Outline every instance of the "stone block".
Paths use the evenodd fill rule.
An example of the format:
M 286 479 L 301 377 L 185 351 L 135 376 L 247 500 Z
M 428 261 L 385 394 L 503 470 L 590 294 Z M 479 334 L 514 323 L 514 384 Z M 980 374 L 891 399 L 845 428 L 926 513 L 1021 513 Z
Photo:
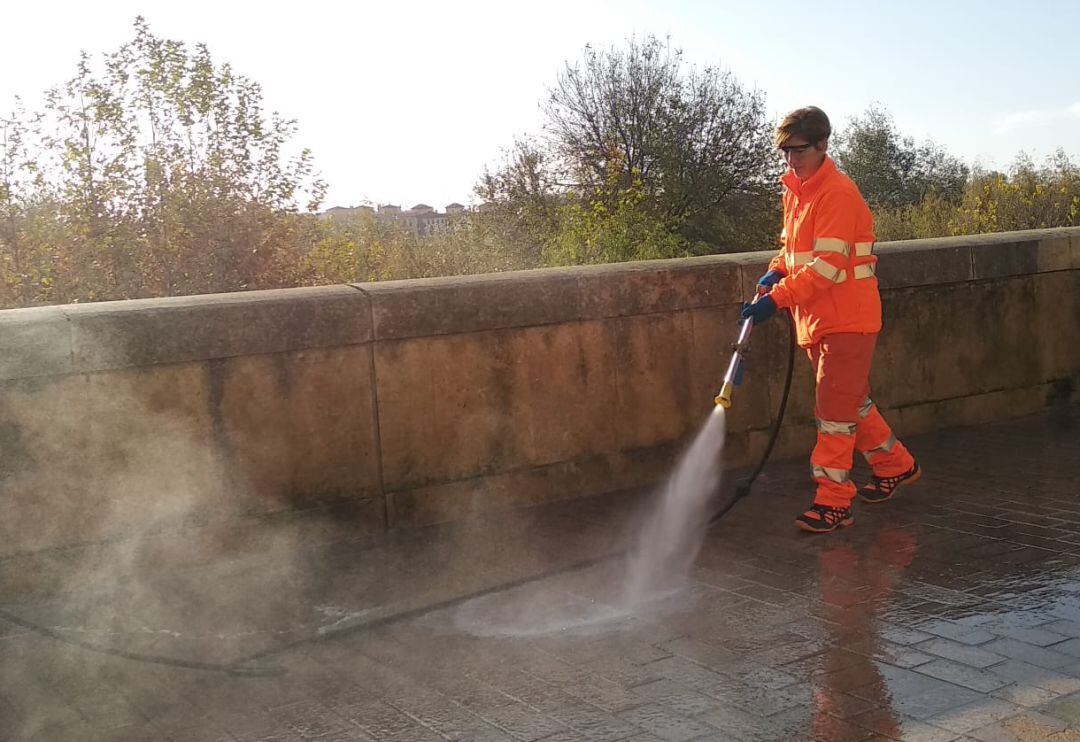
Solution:
M 594 269 L 582 270 L 579 275 L 583 314 L 583 318 L 596 319 L 632 316 L 730 304 L 737 294 L 740 277 L 739 267 L 726 256 L 706 256 L 689 259 L 646 261 L 605 266 L 603 270 Z
M 531 328 L 513 334 L 508 341 L 514 362 L 508 370 L 513 376 L 513 385 L 522 395 L 521 415 L 526 435 L 526 464 L 542 465 L 615 451 L 618 437 L 613 411 L 617 408 L 615 350 L 602 322 L 584 322 Z
M 202 368 L 196 363 L 102 374 L 61 376 L 53 379 L 10 382 L 0 390 L 0 427 L 4 434 L 0 484 L 11 506 L 4 521 L 3 548 L 16 550 L 82 542 L 179 523 L 215 511 L 238 509 L 229 489 L 230 481 L 214 441 L 212 421 L 206 404 L 208 390 Z
M 989 241 L 972 249 L 974 279 L 989 279 L 1033 274 L 1068 269 L 1071 262 L 1069 238 L 1039 238 L 1007 242 Z
M 916 402 L 925 398 L 924 391 L 934 367 L 933 355 L 925 350 L 945 338 L 928 337 L 936 332 L 932 320 L 936 312 L 935 304 L 921 300 L 919 294 L 909 291 L 894 291 L 883 294 L 883 328 L 878 338 L 871 375 L 871 397 L 882 409 Z M 939 287 L 938 291 L 945 291 L 947 287 Z
M 1080 369 L 1080 329 L 1072 319 L 1080 318 L 1080 270 L 1040 274 L 1034 282 L 1034 301 L 1025 317 L 1029 333 L 1034 336 L 1037 350 L 1037 362 L 1041 382 L 1075 375 Z
M 880 288 L 884 291 L 920 286 L 969 281 L 973 278 L 972 257 L 972 248 L 966 245 L 954 245 L 949 243 L 934 247 L 921 243 L 937 241 L 912 240 L 903 242 L 881 243 L 874 248 L 878 259 L 877 276 Z
M 943 428 L 977 424 L 1023 416 L 1044 409 L 1050 389 L 1048 384 L 1041 384 L 1032 387 L 994 391 L 902 407 L 889 414 L 888 418 L 898 435 L 913 435 Z
M 65 374 L 73 371 L 71 327 L 62 307 L 41 307 L 0 311 L 0 380 Z
M 580 289 L 578 283 L 579 269 L 558 269 L 547 271 L 524 271 L 511 273 L 381 282 L 355 285 L 371 302 L 375 338 L 381 341 L 457 334 L 574 321 L 582 317 Z
M 938 289 L 930 299 L 925 293 L 892 295 L 886 303 L 888 323 L 885 329 L 873 376 L 874 396 L 885 406 L 900 406 L 915 402 L 949 398 L 1038 383 L 1042 380 L 1037 352 L 1037 325 L 1033 320 L 1036 293 L 1033 277 L 1000 284 L 967 283 Z
M 681 441 L 687 438 L 711 410 L 707 399 L 694 400 L 690 366 L 692 329 L 691 313 L 687 312 L 657 314 L 613 320 L 608 324 L 615 350 L 617 406 L 614 411 L 619 450 L 625 451 Z
M 322 287 L 97 303 L 63 308 L 71 324 L 73 365 L 78 372 L 232 357 L 365 343 L 372 338 L 368 300 L 359 292 L 346 286 Z
M 235 494 L 257 509 L 299 506 L 323 499 L 364 498 L 379 496 L 378 456 L 372 383 L 370 346 L 352 346 L 330 350 L 311 350 L 293 354 L 277 354 L 229 359 L 208 365 L 209 407 L 214 420 L 214 433 L 229 463 Z
M 376 338 L 387 340 L 525 327 L 671 311 L 728 303 L 738 283 L 738 270 L 724 255 L 697 258 L 549 269 L 508 273 L 384 282 L 354 285 L 371 299 Z
M 434 482 L 458 480 L 527 465 L 530 442 L 527 421 L 527 398 L 518 384 L 514 365 L 519 362 L 512 342 L 513 330 L 418 338 L 376 344 L 375 351 L 380 437 L 383 456 L 383 479 L 388 490 L 420 486 Z
M 724 256 L 729 260 L 740 267 L 740 276 L 737 294 L 734 298 L 737 304 L 747 300 L 755 295 L 757 280 L 767 271 L 770 260 L 777 254 L 777 250 L 770 249 L 748 253 L 742 253 Z

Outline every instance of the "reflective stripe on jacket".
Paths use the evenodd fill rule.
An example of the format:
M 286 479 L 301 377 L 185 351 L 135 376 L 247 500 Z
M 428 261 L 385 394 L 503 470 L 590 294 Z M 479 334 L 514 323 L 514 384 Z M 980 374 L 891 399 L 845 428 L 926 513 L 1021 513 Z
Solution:
M 771 295 L 778 307 L 791 309 L 795 318 L 799 345 L 808 348 L 826 335 L 837 333 L 875 333 L 881 330 L 881 304 L 875 272 L 877 259 L 873 254 L 874 239 L 871 213 L 854 183 L 837 169 L 831 158 L 826 157 L 818 171 L 805 181 L 799 181 L 790 169 L 782 178 L 784 217 L 781 252 L 770 262 L 769 269 L 777 269 L 787 274 L 772 290 Z

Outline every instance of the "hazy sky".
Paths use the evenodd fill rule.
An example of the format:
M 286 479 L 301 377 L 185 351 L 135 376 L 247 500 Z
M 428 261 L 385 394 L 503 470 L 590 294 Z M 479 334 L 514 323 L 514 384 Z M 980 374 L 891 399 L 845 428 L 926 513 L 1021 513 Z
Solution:
M 891 111 L 902 132 L 921 140 L 929 137 L 970 163 L 1005 167 L 1023 150 L 1039 159 L 1061 146 L 1072 155 L 1080 154 L 1080 3 L 1072 0 L 1014 2 L 939 0 L 773 2 L 661 0 L 550 0 L 529 4 L 513 1 L 293 3 L 186 0 L 167 4 L 118 0 L 67 2 L 21 2 L 6 9 L 0 48 L 0 110 L 8 110 L 16 93 L 34 107 L 44 89 L 72 76 L 79 51 L 109 52 L 131 37 L 134 16 L 144 14 L 156 36 L 208 44 L 214 57 L 264 85 L 267 107 L 300 120 L 299 143 L 312 148 L 329 190 L 326 206 L 366 202 L 444 205 L 452 201 L 470 202 L 476 177 L 519 135 L 539 130 L 539 103 L 566 61 L 578 59 L 586 43 L 608 48 L 637 33 L 668 36 L 690 64 L 726 66 L 744 85 L 761 89 L 774 115 L 808 103 L 821 106 L 838 126 L 876 101 Z

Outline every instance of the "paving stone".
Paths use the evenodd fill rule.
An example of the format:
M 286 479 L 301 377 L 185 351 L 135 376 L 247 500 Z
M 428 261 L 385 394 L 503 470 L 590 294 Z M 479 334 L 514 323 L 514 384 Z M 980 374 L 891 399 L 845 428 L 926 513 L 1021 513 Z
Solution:
M 903 740 L 913 742 L 950 742 L 958 737 L 956 733 L 918 720 L 902 716 L 888 710 L 880 709 L 852 718 L 852 723 L 878 734 L 883 738 L 895 740 Z
M 650 683 L 632 688 L 627 687 L 599 677 L 592 680 L 562 685 L 561 692 L 609 712 L 616 713 L 642 704 L 647 701 L 638 690 L 643 687 L 648 687 Z M 663 683 L 669 681 L 654 681 L 654 683 Z
M 814 714 L 807 737 L 815 742 L 863 742 L 878 736 L 875 732 L 871 731 L 847 721 L 825 714 Z
M 913 649 L 957 662 L 975 668 L 985 668 L 1004 661 L 1006 658 L 985 649 L 993 643 L 978 647 L 969 645 L 959 642 L 941 638 L 937 638 L 913 645 Z
M 1019 684 L 1013 684 L 991 692 L 990 696 L 1027 708 L 1033 708 L 1041 706 L 1056 698 L 1059 694 L 1034 686 Z
M 969 731 L 963 738 L 964 741 L 975 740 L 979 742 L 1021 742 L 1021 738 L 1005 723 L 1001 722 L 995 722 L 983 728 Z
M 1038 741 L 1061 742 L 1071 742 L 1080 739 L 1080 732 L 1070 731 L 1064 723 L 1057 719 L 1033 712 L 1027 712 L 967 733 L 969 738 L 985 742 L 1031 742 Z
M 995 639 L 995 635 L 987 631 L 960 625 L 948 620 L 936 619 L 917 624 L 917 630 L 965 644 L 974 645 L 984 644 Z
M 977 669 L 948 660 L 942 659 L 918 666 L 916 671 L 983 693 L 987 693 L 1007 685 L 1009 681 L 1003 679 L 989 671 Z
M 375 738 L 361 731 L 357 728 L 350 728 L 320 736 L 316 738 L 310 738 L 318 742 L 378 742 Z M 223 740 L 220 742 L 227 742 Z
M 990 671 L 999 676 L 1017 683 L 1028 685 L 1047 690 L 1058 695 L 1064 695 L 1080 691 L 1080 679 L 1063 671 L 1068 669 L 1051 670 L 1015 660 L 1011 660 L 993 667 Z
M 392 735 L 384 737 L 374 737 L 379 742 L 444 742 L 447 738 L 425 727 L 417 727 L 417 728 Z
M 655 703 L 685 716 L 697 716 L 716 709 L 720 704 L 717 700 L 685 687 L 674 681 L 665 679 L 633 687 L 632 694 L 639 704 L 643 701 Z
M 368 733 L 378 738 L 387 737 L 410 730 L 416 729 L 422 726 L 418 720 L 399 709 L 383 701 L 366 701 L 336 708 L 340 716 L 349 720 Z
M 1047 647 L 1054 646 L 1054 651 L 1061 651 L 1061 645 L 1068 637 L 1053 631 L 1038 627 L 1033 628 L 1021 627 L 1010 627 L 1000 628 L 987 626 L 986 629 L 997 635 L 1041 647 Z
M 935 656 L 918 650 L 912 647 L 898 646 L 882 641 L 879 646 L 875 647 L 873 653 L 873 658 L 900 668 L 912 668 L 934 660 Z
M 648 704 L 619 713 L 620 717 L 635 726 L 645 730 L 657 737 L 672 742 L 685 742 L 715 732 L 716 728 L 697 720 L 677 713 L 657 704 Z
M 306 701 L 274 709 L 271 716 L 303 737 L 319 737 L 351 728 L 352 724 L 317 701 Z
M 531 742 L 567 730 L 567 726 L 544 713 L 535 710 L 523 704 L 514 704 L 507 706 L 501 706 L 492 710 L 481 713 L 480 717 L 487 723 L 511 734 L 515 737 L 526 742 Z
M 1053 645 L 1053 651 L 1065 654 L 1075 658 L 1080 658 L 1080 638 L 1072 638 Z
M 797 739 L 805 736 L 807 729 L 806 725 L 810 712 L 804 708 L 797 708 L 767 719 L 732 706 L 724 706 L 700 716 L 701 720 L 718 729 L 720 733 L 745 742 L 772 742 L 783 739 Z
M 665 643 L 662 646 L 669 654 L 688 659 L 713 670 L 725 673 L 737 672 L 751 665 L 743 657 L 728 648 L 700 641 L 686 637 L 682 637 Z
M 238 737 L 192 718 L 190 727 L 176 728 L 164 731 L 138 725 L 112 731 L 109 740 L 117 742 L 127 740 L 143 742 L 152 739 L 161 739 L 170 742 L 237 742 Z M 363 742 L 370 742 L 372 738 L 356 730 L 351 730 L 347 737 L 320 737 L 320 742 L 337 742 L 337 740 L 359 740 Z M 287 739 L 303 739 L 299 736 L 291 736 L 291 732 L 283 732 L 280 736 Z
M 1063 619 L 1059 619 L 1042 625 L 1040 628 L 1050 632 L 1064 636 L 1067 638 L 1080 638 L 1080 622 Z
M 891 643 L 907 646 L 931 639 L 935 636 L 926 632 L 920 631 L 907 627 L 894 625 L 884 622 L 878 622 L 876 633 L 882 639 Z
M 1038 710 L 1048 715 L 1061 720 L 1072 726 L 1080 727 L 1080 693 L 1075 693 L 1060 697 L 1043 706 Z
M 1011 639 L 998 639 L 981 647 L 993 653 L 1049 669 L 1059 668 L 1073 663 L 1075 659 L 1068 655 L 1052 650 Z
M 1024 709 L 1014 704 L 1002 700 L 990 698 L 982 698 L 970 704 L 947 711 L 929 718 L 927 722 L 935 726 L 958 733 L 965 733 L 972 730 L 977 729 L 1021 713 Z
M 820 708 L 828 714 L 841 719 L 850 719 L 880 707 L 877 701 L 870 701 L 845 693 L 832 690 L 823 690 L 815 689 L 811 704 L 815 708 Z
M 865 666 L 867 661 L 865 656 L 844 650 L 833 650 L 815 655 L 784 665 L 780 668 L 786 673 L 801 680 L 810 680 L 824 674 L 835 674 L 856 666 Z

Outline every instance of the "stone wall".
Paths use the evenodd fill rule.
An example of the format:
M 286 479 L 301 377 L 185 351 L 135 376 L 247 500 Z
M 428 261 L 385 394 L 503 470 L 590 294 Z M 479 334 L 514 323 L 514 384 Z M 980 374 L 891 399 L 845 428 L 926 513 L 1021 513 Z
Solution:
M 0 311 L 0 552 L 99 538 L 122 530 L 241 511 L 265 513 L 332 502 L 363 528 L 463 517 L 474 512 L 641 486 L 662 479 L 680 449 L 709 412 L 737 329 L 737 308 L 768 260 L 765 253 L 410 281 Z M 1025 414 L 1071 398 L 1080 378 L 1080 227 L 878 245 L 886 321 L 872 378 L 875 399 L 900 434 Z M 728 466 L 743 466 L 760 455 L 781 389 L 789 342 L 783 322 L 773 321 L 754 334 L 752 367 L 729 415 Z M 813 440 L 811 379 L 801 357 L 777 455 L 804 454 Z

